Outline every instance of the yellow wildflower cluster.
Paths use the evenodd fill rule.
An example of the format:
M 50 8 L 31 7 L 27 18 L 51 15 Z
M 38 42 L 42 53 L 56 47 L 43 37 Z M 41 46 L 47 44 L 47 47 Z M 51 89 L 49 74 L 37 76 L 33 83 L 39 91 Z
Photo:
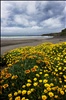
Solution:
M 2 71 L 1 69 L 0 84 L 1 84 L 0 89 L 0 100 L 65 100 L 66 98 L 66 42 L 63 42 L 55 44 L 49 43 L 45 43 L 38 45 L 34 47 L 33 46 L 29 46 L 18 48 L 15 49 L 10 51 L 2 56 L 3 60 L 3 62 L 6 61 L 6 65 L 8 65 Z

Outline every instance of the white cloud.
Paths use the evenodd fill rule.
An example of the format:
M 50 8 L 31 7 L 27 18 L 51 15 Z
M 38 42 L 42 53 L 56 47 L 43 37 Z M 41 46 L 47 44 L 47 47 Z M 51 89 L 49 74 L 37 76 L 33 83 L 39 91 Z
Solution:
M 6 1 L 1 1 L 1 18 L 5 18 L 5 19 L 9 17 L 10 13 L 11 14 L 13 13 L 11 12 L 14 7 L 13 4 L 10 3 Z
M 60 17 L 54 18 L 50 18 L 46 20 L 41 22 L 41 24 L 43 27 L 54 28 L 58 28 L 62 26 L 60 19 L 62 18 L 62 16 Z
M 30 21 L 31 16 L 30 18 L 30 16 L 19 14 L 21 15 L 16 15 L 14 16 L 14 20 L 16 25 L 21 25 L 25 26 L 30 27 L 37 25 L 37 22 L 32 20 Z
M 32 29 L 38 29 L 39 30 L 43 28 L 38 26 L 37 26 L 33 26 Z
M 13 4 L 12 4 L 9 2 L 5 1 L 1 1 L 1 26 L 6 27 L 9 23 L 13 23 L 9 18 L 11 17 L 9 16 L 13 14 L 12 9 L 14 8 Z
M 28 14 L 32 14 L 36 13 L 36 1 L 29 1 L 27 5 L 27 8 L 26 9 Z
M 29 24 L 28 20 L 24 17 L 18 15 L 16 16 L 15 16 L 14 20 L 16 24 L 20 25 L 29 26 Z
M 38 34 L 42 32 L 41 31 L 40 29 L 39 31 L 37 26 L 33 28 L 26 27 L 28 28 L 26 28 L 14 27 L 1 27 L 2 35 L 6 35 L 4 34 L 10 35 L 8 34 L 15 35 L 19 35 L 17 34 L 22 35 L 28 35 L 26 34 L 30 35 L 28 34 L 33 35 L 34 33 L 34 36 L 37 32 Z
M 30 24 L 30 26 L 34 26 L 38 24 L 37 23 L 36 21 L 31 21 Z

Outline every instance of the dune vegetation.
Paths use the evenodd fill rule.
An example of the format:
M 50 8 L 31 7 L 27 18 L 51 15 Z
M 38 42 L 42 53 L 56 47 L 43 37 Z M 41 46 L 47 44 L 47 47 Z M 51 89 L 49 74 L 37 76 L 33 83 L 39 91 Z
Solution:
M 2 56 L 2 64 L 5 64 L 3 65 L 7 67 L 1 70 L 0 83 L 0 100 L 66 100 L 66 42 L 62 42 L 55 44 L 51 43 L 47 42 L 49 43 L 43 43 L 39 45 L 35 46 L 28 46 L 15 49 L 12 50 L 6 53 Z

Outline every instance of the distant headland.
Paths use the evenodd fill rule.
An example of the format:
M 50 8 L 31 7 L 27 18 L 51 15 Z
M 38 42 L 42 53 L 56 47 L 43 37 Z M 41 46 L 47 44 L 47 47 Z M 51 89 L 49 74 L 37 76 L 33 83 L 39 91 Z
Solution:
M 45 34 L 40 35 L 42 36 L 50 36 L 59 37 L 64 36 L 62 37 L 66 36 L 66 28 L 64 29 L 60 32 L 53 33 Z

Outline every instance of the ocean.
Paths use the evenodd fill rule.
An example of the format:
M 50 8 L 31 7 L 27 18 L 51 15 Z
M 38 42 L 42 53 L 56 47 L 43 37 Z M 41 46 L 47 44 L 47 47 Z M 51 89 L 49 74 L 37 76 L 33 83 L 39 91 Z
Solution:
M 53 36 L 1 36 L 1 40 L 16 40 L 23 39 L 21 40 L 28 39 L 42 39 L 53 38 Z

